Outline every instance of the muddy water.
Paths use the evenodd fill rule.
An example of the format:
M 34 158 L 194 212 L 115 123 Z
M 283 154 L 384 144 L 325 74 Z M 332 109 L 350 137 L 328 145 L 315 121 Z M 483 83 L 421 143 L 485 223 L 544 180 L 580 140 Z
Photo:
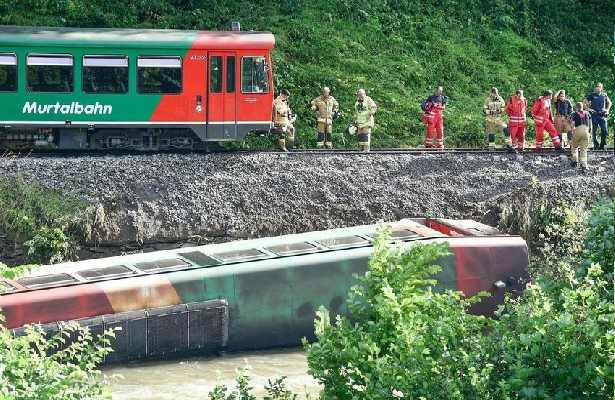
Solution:
M 104 371 L 112 390 L 114 400 L 135 400 L 139 399 L 162 400 L 204 400 L 216 384 L 233 385 L 237 368 L 247 368 L 252 384 L 258 397 L 262 397 L 265 392 L 263 388 L 269 379 L 285 376 L 288 387 L 303 398 L 305 393 L 316 394 L 319 390 L 317 382 L 307 374 L 307 363 L 305 353 L 300 349 L 276 350 L 228 354 L 216 357 L 200 358 L 193 358 L 182 360 L 131 364 L 109 368 Z

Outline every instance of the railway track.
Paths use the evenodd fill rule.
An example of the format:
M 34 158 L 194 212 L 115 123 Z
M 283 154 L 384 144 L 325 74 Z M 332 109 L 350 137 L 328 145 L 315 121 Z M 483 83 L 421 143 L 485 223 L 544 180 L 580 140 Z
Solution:
M 117 156 L 173 154 L 219 154 L 224 153 L 247 154 L 276 154 L 292 156 L 297 155 L 361 155 L 366 156 L 389 155 L 448 155 L 452 154 L 465 155 L 497 155 L 512 156 L 516 155 L 531 156 L 557 156 L 570 154 L 568 149 L 563 152 L 553 148 L 543 148 L 542 150 L 528 149 L 522 152 L 516 153 L 504 148 L 493 149 L 479 148 L 451 148 L 438 150 L 422 148 L 377 148 L 367 152 L 351 149 L 294 149 L 287 152 L 271 149 L 263 150 L 233 149 L 212 151 L 208 150 L 168 150 L 151 152 L 127 150 L 32 150 L 19 151 L 0 150 L 0 157 L 48 157 Z M 604 155 L 615 154 L 613 147 L 603 150 L 589 150 L 590 154 Z

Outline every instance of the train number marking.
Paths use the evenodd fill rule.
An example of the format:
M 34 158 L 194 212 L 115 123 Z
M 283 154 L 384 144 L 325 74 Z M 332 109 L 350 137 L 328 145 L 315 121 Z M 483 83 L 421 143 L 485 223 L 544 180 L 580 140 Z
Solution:
M 207 56 L 203 55 L 192 55 L 191 57 L 190 55 L 190 60 L 193 61 L 205 61 L 207 60 Z

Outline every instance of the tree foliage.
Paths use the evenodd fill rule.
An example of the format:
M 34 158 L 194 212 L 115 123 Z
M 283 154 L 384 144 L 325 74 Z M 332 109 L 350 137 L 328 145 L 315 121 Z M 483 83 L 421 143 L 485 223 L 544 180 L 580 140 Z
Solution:
M 76 247 L 75 242 L 72 238 L 70 232 L 77 224 L 78 215 L 86 207 L 78 200 L 43 187 L 35 181 L 27 182 L 22 178 L 0 178 L 0 231 L 8 233 L 10 237 L 16 241 L 23 242 L 26 248 L 29 261 L 36 263 L 55 263 L 70 259 L 74 254 Z
M 13 400 L 76 400 L 110 398 L 110 394 L 103 381 L 97 366 L 111 350 L 110 343 L 114 335 L 109 331 L 98 337 L 94 337 L 89 330 L 73 323 L 65 326 L 61 333 L 48 338 L 41 329 L 33 326 L 28 328 L 25 336 L 13 337 L 10 330 L 6 329 L 0 324 L 0 399 Z M 69 337 L 77 338 L 66 347 Z
M 323 384 L 322 398 L 327 399 L 388 399 L 392 398 L 425 399 L 611 399 L 614 387 L 612 357 L 615 352 L 614 316 L 612 270 L 613 266 L 613 202 L 607 201 L 595 206 L 588 221 L 561 217 L 567 214 L 558 212 L 549 218 L 568 225 L 548 233 L 567 233 L 571 224 L 585 234 L 584 247 L 562 263 L 563 273 L 538 276 L 518 299 L 508 299 L 492 320 L 465 313 L 472 300 L 453 292 L 436 293 L 430 275 L 437 271 L 434 262 L 448 253 L 442 245 L 417 245 L 404 252 L 388 248 L 386 236 L 379 239 L 367 273 L 349 296 L 349 305 L 353 319 L 337 316 L 333 322 L 325 309 L 319 310 L 315 324 L 317 343 L 305 344 L 311 374 Z M 551 262 L 555 247 L 543 247 L 543 256 L 532 262 Z M 589 265 L 575 274 L 575 267 Z

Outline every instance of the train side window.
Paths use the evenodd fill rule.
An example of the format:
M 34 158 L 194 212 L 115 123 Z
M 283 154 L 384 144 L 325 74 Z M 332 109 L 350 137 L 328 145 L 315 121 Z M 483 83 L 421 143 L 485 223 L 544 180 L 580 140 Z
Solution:
M 265 57 L 259 56 L 242 57 L 241 74 L 241 88 L 243 93 L 266 93 L 269 91 L 267 66 Z
M 137 61 L 138 71 L 137 70 L 138 80 L 138 92 L 148 94 L 177 94 L 182 92 L 182 62 L 181 58 L 172 56 L 168 57 L 158 56 L 160 57 L 151 56 L 153 57 L 139 57 Z
M 227 56 L 227 60 L 226 89 L 226 93 L 234 93 L 236 85 L 235 83 L 235 79 L 236 65 L 235 56 Z
M 83 91 L 86 93 L 106 93 L 111 94 L 128 92 L 128 57 L 124 56 L 83 56 Z
M 27 87 L 29 91 L 36 92 L 58 92 L 65 93 L 73 91 L 74 82 L 73 73 L 74 67 L 73 56 L 65 54 L 32 54 L 27 56 Z
M 222 93 L 222 79 L 223 75 L 222 60 L 222 56 L 211 56 L 210 59 L 210 93 Z
M 17 58 L 15 54 L 0 54 L 0 92 L 13 92 L 17 91 Z

